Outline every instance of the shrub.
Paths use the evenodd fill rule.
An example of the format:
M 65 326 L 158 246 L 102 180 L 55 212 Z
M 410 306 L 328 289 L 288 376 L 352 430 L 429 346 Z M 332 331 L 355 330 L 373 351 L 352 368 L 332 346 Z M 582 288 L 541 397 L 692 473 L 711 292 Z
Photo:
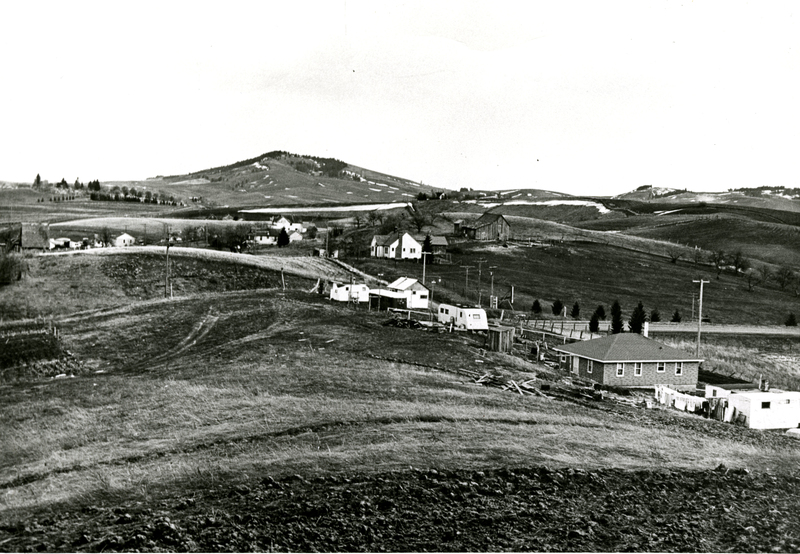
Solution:
M 644 324 L 647 320 L 647 315 L 643 306 L 643 303 L 640 301 L 634 309 L 631 316 L 629 322 L 630 332 L 635 333 L 641 334 L 643 329 Z
M 0 253 L 0 286 L 8 285 L 21 279 L 22 275 L 22 263 L 19 257 L 13 254 Z
M 796 317 L 794 313 L 789 313 L 789 314 L 785 322 L 786 327 L 787 326 L 797 326 L 797 322 Z
M 599 318 L 597 313 L 596 312 L 591 316 L 589 324 L 589 331 L 593 333 L 595 333 L 599 332 Z
M 606 316 L 606 314 L 603 305 L 598 305 L 598 306 L 595 311 L 595 312 L 600 320 L 605 320 Z
M 650 322 L 661 322 L 660 313 L 657 308 L 655 308 L 651 311 L 650 316 Z
M 611 308 L 611 313 L 612 317 L 611 328 L 613 334 L 617 334 L 623 332 L 624 323 L 622 317 L 622 310 L 618 300 L 615 300 Z
M 532 306 L 531 311 L 536 314 L 537 314 L 541 313 L 542 309 L 540 303 L 538 299 L 535 299 Z
M 681 316 L 678 310 L 676 309 L 673 314 L 670 322 L 677 323 L 681 322 L 682 317 Z
M 552 306 L 552 313 L 555 315 L 559 315 L 562 313 L 564 306 L 560 299 L 556 299 Z
M 580 307 L 578 302 L 576 301 L 573 306 L 571 312 L 571 317 L 576 319 L 579 317 L 580 313 Z

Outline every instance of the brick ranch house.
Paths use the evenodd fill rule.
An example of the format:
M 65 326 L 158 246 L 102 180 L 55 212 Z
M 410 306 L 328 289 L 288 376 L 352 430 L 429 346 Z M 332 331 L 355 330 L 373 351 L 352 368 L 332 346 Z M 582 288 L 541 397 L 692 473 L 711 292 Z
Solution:
M 694 357 L 686 352 L 663 344 L 635 333 L 620 333 L 597 339 L 553 347 L 554 351 L 560 353 L 560 368 L 570 370 L 574 375 L 606 385 L 624 387 L 652 387 L 657 384 L 664 384 L 676 389 L 695 389 L 698 379 L 699 364 L 704 360 Z

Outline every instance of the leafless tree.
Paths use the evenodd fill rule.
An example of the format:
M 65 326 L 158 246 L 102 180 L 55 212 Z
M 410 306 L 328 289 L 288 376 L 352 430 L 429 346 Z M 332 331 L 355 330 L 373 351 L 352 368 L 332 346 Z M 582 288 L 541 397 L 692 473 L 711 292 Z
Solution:
M 790 267 L 786 266 L 781 266 L 777 271 L 774 278 L 782 291 L 788 286 L 795 280 L 795 276 L 794 272 Z
M 759 276 L 762 283 L 765 284 L 772 278 L 772 273 L 769 267 L 765 265 L 761 265 L 758 269 Z
M 683 257 L 683 253 L 680 248 L 681 247 L 675 246 L 670 246 L 667 250 L 667 254 L 670 259 L 671 263 L 675 264 Z
M 717 272 L 717 276 L 718 280 L 723 269 L 727 259 L 726 253 L 722 249 L 717 251 L 712 251 L 709 257 L 709 262 L 716 268 Z
M 760 273 L 756 270 L 751 268 L 744 273 L 748 286 L 748 291 L 752 292 L 754 287 L 762 282 Z
M 736 274 L 747 271 L 750 267 L 750 261 L 742 254 L 741 250 L 737 250 L 733 255 L 731 262 L 734 267 Z

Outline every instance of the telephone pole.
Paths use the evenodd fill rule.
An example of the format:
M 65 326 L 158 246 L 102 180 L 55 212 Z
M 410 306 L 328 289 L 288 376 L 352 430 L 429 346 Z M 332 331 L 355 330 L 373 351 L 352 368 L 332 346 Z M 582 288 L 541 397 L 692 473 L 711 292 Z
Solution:
M 482 270 L 482 264 L 488 261 L 484 259 L 479 260 L 475 260 L 478 265 L 478 304 L 480 307 L 482 296 L 481 282 Z
M 476 266 L 460 266 L 465 269 L 466 273 L 465 277 L 465 281 L 464 296 L 467 297 L 468 285 L 468 273 L 470 268 L 474 268 Z
M 699 351 L 701 339 L 702 312 L 703 292 L 703 285 L 711 282 L 709 281 L 705 281 L 701 279 L 699 280 L 693 280 L 693 283 L 699 283 L 700 285 L 699 303 L 698 312 L 698 322 L 696 352 L 696 356 L 699 357 Z

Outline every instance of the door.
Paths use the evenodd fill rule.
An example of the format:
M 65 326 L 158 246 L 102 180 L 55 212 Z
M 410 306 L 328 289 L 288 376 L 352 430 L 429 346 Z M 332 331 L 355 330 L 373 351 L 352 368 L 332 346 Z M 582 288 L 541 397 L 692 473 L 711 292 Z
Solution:
M 579 357 L 575 356 L 572 356 L 572 373 L 577 374 L 579 373 Z

